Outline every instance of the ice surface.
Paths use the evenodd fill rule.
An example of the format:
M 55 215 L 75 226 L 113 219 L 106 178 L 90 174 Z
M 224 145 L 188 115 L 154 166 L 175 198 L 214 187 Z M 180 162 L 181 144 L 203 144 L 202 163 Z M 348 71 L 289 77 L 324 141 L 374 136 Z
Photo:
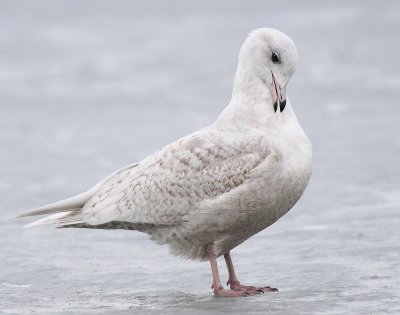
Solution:
M 400 40 L 399 1 L 145 1 L 47 1 L 1 1 L 0 9 L 0 313 L 36 313 L 185 314 L 328 314 L 400 314 L 400 213 L 400 171 L 399 164 L 400 142 Z M 229 100 L 239 47 L 250 29 L 272 25 L 295 39 L 300 54 L 300 65 L 287 90 L 299 118 L 314 144 L 315 165 L 312 181 L 300 203 L 276 224 L 238 247 L 232 253 L 239 277 L 244 283 L 277 286 L 280 293 L 236 299 L 215 298 L 211 291 L 211 273 L 208 264 L 188 261 L 168 255 L 168 248 L 153 244 L 144 234 L 125 231 L 104 231 L 43 228 L 21 229 L 30 219 L 17 220 L 12 217 L 21 211 L 80 193 L 118 167 L 136 161 L 173 140 L 212 122 Z M 220 260 L 221 277 L 226 280 L 226 268 Z

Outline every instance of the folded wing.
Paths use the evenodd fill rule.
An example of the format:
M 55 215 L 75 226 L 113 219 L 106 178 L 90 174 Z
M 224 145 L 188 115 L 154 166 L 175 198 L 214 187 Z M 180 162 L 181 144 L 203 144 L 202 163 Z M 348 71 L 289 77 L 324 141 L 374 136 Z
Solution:
M 185 221 L 191 211 L 195 211 L 197 204 L 206 199 L 216 198 L 240 186 L 249 176 L 252 170 L 264 160 L 269 154 L 268 146 L 263 136 L 257 136 L 238 138 L 220 134 L 209 129 L 205 129 L 181 139 L 169 145 L 145 159 L 135 166 L 108 178 L 88 201 L 77 211 L 66 213 L 65 217 L 56 217 L 53 223 L 59 226 L 64 226 L 82 223 L 89 225 L 100 225 L 110 222 L 124 222 L 163 225 L 174 225 Z
M 190 211 L 196 208 L 196 204 L 204 199 L 215 198 L 241 185 L 248 177 L 251 171 L 268 156 L 267 145 L 262 137 L 256 137 L 234 140 L 230 143 L 208 130 L 191 135 L 171 144 L 143 161 L 129 174 L 103 187 L 82 209 L 84 223 L 95 225 L 102 224 L 113 221 L 122 221 L 134 223 L 163 224 L 163 225 L 176 224 L 184 221 Z M 224 139 L 230 139 L 225 135 Z

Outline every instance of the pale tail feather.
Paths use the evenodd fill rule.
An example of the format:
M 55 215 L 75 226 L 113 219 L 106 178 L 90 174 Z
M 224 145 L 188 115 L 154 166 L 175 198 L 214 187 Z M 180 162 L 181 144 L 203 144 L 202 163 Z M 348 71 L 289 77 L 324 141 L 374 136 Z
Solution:
M 17 218 L 47 214 L 63 212 L 75 210 L 82 208 L 87 201 L 92 197 L 95 192 L 91 188 L 91 190 L 71 198 L 52 203 L 49 204 L 18 215 Z
M 51 224 L 56 226 L 57 227 L 64 227 L 70 225 L 79 224 L 83 223 L 83 216 L 81 212 L 77 210 L 81 209 L 73 209 L 75 210 L 59 213 L 54 214 L 33 222 L 26 225 L 23 227 L 26 228 L 42 225 L 47 225 Z
M 26 228 L 35 226 L 51 224 L 55 225 L 57 227 L 66 227 L 72 225 L 80 224 L 84 223 L 82 211 L 80 211 L 85 204 L 100 190 L 103 184 L 124 172 L 134 168 L 139 164 L 135 163 L 126 166 L 116 171 L 105 178 L 88 191 L 68 199 L 63 200 L 40 207 L 21 214 L 16 218 L 48 214 L 53 214 L 41 219 L 33 222 L 24 226 Z
M 62 227 L 67 227 L 71 225 L 81 224 L 84 223 L 83 216 L 83 215 L 81 211 L 77 212 L 72 212 L 67 215 L 53 220 L 52 224 L 59 228 Z
M 37 208 L 31 210 L 27 212 L 21 214 L 17 216 L 17 218 L 47 214 L 57 213 L 71 211 L 75 211 L 81 209 L 101 188 L 103 184 L 111 179 L 125 171 L 135 168 L 139 163 L 135 163 L 126 166 L 114 172 L 102 180 L 91 189 L 83 193 L 70 198 L 53 203 Z
M 25 225 L 24 228 L 28 228 L 30 227 L 42 225 L 53 224 L 55 221 L 71 214 L 74 211 L 66 211 L 68 212 L 63 212 L 54 214 L 30 223 Z

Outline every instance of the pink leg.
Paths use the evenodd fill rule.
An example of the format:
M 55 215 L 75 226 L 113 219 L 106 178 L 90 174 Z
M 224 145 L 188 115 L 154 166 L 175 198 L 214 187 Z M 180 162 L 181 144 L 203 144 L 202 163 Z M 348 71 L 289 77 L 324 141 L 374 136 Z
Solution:
M 227 285 L 230 285 L 230 288 L 235 291 L 248 291 L 252 292 L 255 291 L 260 293 L 269 292 L 277 292 L 278 290 L 279 289 L 269 287 L 269 286 L 264 287 L 260 287 L 241 285 L 238 279 L 237 278 L 230 253 L 229 251 L 228 253 L 224 254 L 229 276 L 229 281 L 228 279 Z
M 213 279 L 213 282 L 211 287 L 214 291 L 214 294 L 218 296 L 231 297 L 246 296 L 252 294 L 252 293 L 247 291 L 243 291 L 225 290 L 221 284 L 216 257 L 212 245 L 210 245 L 207 250 L 210 261 Z

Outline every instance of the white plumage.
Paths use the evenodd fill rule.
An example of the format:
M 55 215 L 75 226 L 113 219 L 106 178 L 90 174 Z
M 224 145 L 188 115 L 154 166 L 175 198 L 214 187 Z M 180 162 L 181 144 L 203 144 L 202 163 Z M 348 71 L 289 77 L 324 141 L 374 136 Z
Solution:
M 210 259 L 209 247 L 216 256 L 226 254 L 236 246 L 273 223 L 288 211 L 302 195 L 311 174 L 311 144 L 298 122 L 289 100 L 284 98 L 286 86 L 297 65 L 297 53 L 293 42 L 285 35 L 275 29 L 257 29 L 250 34 L 241 49 L 231 102 L 213 124 L 178 140 L 151 155 L 138 163 L 129 165 L 115 172 L 81 195 L 33 210 L 20 216 L 56 213 L 28 226 L 51 223 L 59 227 L 75 227 L 113 229 L 117 228 L 139 230 L 149 234 L 153 240 L 161 244 L 169 244 L 175 254 L 194 259 Z

